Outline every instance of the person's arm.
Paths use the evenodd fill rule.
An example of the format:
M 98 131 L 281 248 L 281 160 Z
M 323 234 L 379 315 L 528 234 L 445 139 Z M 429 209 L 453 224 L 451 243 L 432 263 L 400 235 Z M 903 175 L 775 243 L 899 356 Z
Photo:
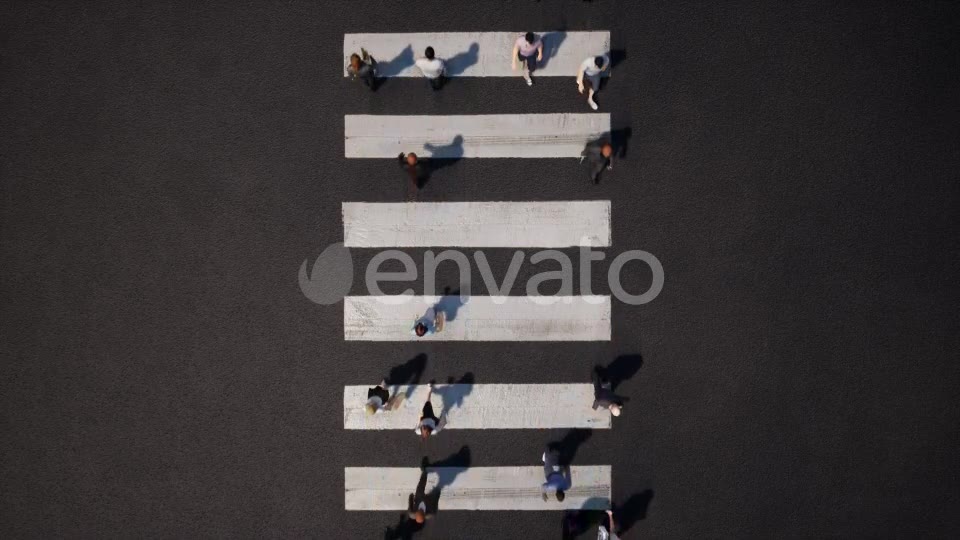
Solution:
M 443 413 L 437 423 L 436 427 L 434 431 L 434 434 L 438 432 L 446 426 L 447 422 L 447 418 L 446 413 Z
M 538 48 L 538 52 L 537 61 L 542 61 L 543 57 L 543 42 L 541 38 L 541 40 Z
M 512 70 L 516 70 L 517 68 L 517 58 L 519 50 L 519 46 L 515 43 L 512 52 L 511 57 L 512 61 L 511 66 L 512 64 Z
M 578 88 L 580 93 L 583 93 L 584 87 L 583 82 L 584 70 L 584 66 L 582 62 L 577 75 L 577 82 Z
M 611 152 L 611 154 L 609 158 L 608 159 L 607 170 L 612 170 L 613 166 L 613 152 Z
M 606 514 L 608 515 L 609 525 L 609 532 L 611 535 L 615 534 L 615 524 L 612 510 L 607 509 L 609 510 L 606 510 Z
M 597 400 L 595 399 L 592 406 L 593 410 L 597 410 L 599 406 L 599 400 Z

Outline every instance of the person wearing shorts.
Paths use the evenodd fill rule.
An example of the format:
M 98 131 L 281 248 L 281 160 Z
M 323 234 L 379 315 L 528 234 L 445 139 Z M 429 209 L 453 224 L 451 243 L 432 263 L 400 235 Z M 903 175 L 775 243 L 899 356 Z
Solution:
M 366 415 L 373 415 L 378 411 L 385 408 L 389 401 L 389 393 L 386 380 L 384 379 L 375 387 L 368 389 L 367 398 L 367 402 L 365 406 Z
M 600 55 L 602 56 L 590 57 L 583 61 L 578 72 L 577 79 L 578 88 L 581 95 L 584 91 L 586 82 L 589 87 L 587 101 L 589 105 L 593 110 L 597 110 L 598 106 L 593 98 L 595 93 L 599 91 L 602 73 L 609 69 L 610 63 L 609 55 Z
M 543 44 L 542 39 L 531 32 L 527 32 L 526 34 L 519 36 L 515 42 L 512 54 L 512 69 L 516 70 L 518 66 L 518 60 L 524 64 L 524 77 L 529 87 L 532 86 L 533 82 L 531 76 L 532 72 L 537 68 L 537 63 L 543 59 Z

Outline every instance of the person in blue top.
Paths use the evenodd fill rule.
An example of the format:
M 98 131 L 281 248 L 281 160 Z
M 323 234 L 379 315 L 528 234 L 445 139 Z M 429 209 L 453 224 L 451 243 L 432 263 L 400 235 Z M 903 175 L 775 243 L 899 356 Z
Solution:
M 442 331 L 445 319 L 443 311 L 439 312 L 435 309 L 435 306 L 431 306 L 425 313 L 425 314 L 415 321 L 412 332 L 418 337 L 423 337 L 427 335 Z
M 558 502 L 562 502 L 565 498 L 565 490 L 569 488 L 570 481 L 568 468 L 564 467 L 559 464 L 559 450 L 548 448 L 543 455 L 545 481 L 542 485 L 542 496 L 544 501 L 547 501 L 550 493 L 554 493 Z

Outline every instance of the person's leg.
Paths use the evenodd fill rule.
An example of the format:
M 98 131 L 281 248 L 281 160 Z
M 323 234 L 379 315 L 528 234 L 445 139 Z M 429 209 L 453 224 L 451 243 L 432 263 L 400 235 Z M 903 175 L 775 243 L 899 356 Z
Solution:
M 599 84 L 600 78 L 599 74 L 597 75 L 588 77 L 589 85 L 589 89 L 587 101 L 590 106 L 593 110 L 597 110 L 598 106 L 594 99 L 595 92 L 599 90 Z
M 436 420 L 432 404 L 429 400 L 424 404 L 421 415 L 424 418 L 430 418 Z
M 530 75 L 530 65 L 532 58 L 524 56 L 518 52 L 518 57 L 523 65 L 523 76 L 528 85 L 532 85 L 532 79 Z

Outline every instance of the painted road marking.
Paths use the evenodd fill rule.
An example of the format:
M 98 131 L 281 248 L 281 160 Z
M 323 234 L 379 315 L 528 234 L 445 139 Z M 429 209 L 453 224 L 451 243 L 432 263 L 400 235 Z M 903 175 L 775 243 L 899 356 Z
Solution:
M 344 300 L 344 338 L 348 341 L 609 341 L 611 337 L 611 305 L 609 296 L 473 296 L 462 299 L 458 296 L 396 296 L 347 296 Z M 443 331 L 417 338 L 412 332 L 414 322 L 426 313 L 430 306 L 446 315 Z
M 507 467 L 481 467 L 463 468 L 451 467 L 427 468 L 426 493 L 430 496 L 439 485 L 438 507 L 444 512 L 451 510 L 521 510 L 536 511 L 578 509 L 604 510 L 610 507 L 611 489 L 611 467 L 607 465 L 570 466 L 571 487 L 565 491 L 565 500 L 561 503 L 552 497 L 543 502 L 540 485 L 544 482 L 544 470 L 542 466 Z M 349 511 L 385 511 L 408 510 L 408 496 L 415 491 L 421 476 L 420 468 L 370 468 L 346 467 L 345 472 L 345 509 Z
M 345 115 L 345 158 L 397 158 L 398 154 L 413 152 L 420 156 L 446 159 L 467 158 L 579 158 L 587 143 L 610 137 L 610 115 L 606 113 L 553 113 L 549 114 L 461 115 L 431 115 L 409 116 L 374 115 Z
M 437 416 L 446 416 L 445 429 L 530 429 L 575 428 L 607 429 L 611 428 L 611 414 L 605 410 L 593 411 L 594 389 L 592 384 L 436 384 L 431 400 Z M 391 397 L 398 396 L 403 399 L 390 401 L 398 405 L 369 417 L 364 410 L 369 386 L 344 386 L 344 428 L 350 430 L 414 429 L 429 391 L 428 385 L 404 385 L 389 388 Z
M 437 56 L 446 62 L 448 77 L 520 77 L 521 71 L 514 71 L 511 66 L 511 54 L 516 39 L 524 33 L 519 32 L 449 32 L 427 33 L 361 33 L 344 35 L 344 65 L 346 66 L 350 56 L 364 48 L 377 60 L 377 70 L 380 77 L 419 77 L 423 75 L 414 66 L 415 58 L 422 57 L 427 46 L 433 46 Z M 534 32 L 544 40 L 544 57 L 533 76 L 558 76 L 575 77 L 581 64 L 588 57 L 610 53 L 610 33 L 606 31 Z M 344 67 L 344 76 L 349 75 Z
M 368 203 L 358 202 L 345 202 L 342 206 L 345 247 L 421 247 L 444 246 L 467 247 L 530 247 L 557 248 L 577 246 L 610 247 L 611 225 L 611 201 L 553 201 L 547 202 Z

